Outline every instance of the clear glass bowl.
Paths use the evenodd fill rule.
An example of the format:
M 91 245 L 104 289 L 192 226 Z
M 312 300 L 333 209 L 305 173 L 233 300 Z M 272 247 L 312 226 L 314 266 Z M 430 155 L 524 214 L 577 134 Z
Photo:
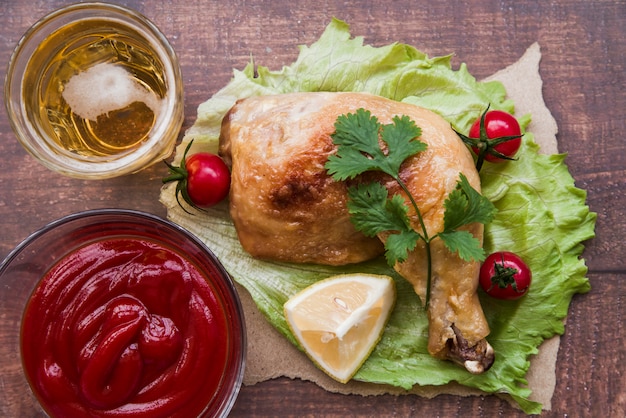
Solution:
M 232 280 L 212 252 L 197 238 L 178 225 L 150 214 L 135 211 L 115 209 L 102 209 L 82 212 L 65 217 L 51 223 L 29 236 L 10 253 L 0 266 L 0 369 L 2 373 L 3 389 L 0 393 L 0 416 L 46 416 L 31 388 L 23 370 L 21 351 L 21 324 L 25 308 L 34 290 L 42 278 L 57 262 L 84 245 L 98 240 L 121 237 L 151 240 L 170 248 L 182 255 L 207 277 L 226 317 L 228 354 L 225 364 L 218 365 L 222 368 L 221 383 L 200 416 L 226 416 L 231 409 L 238 395 L 242 383 L 246 354 L 246 332 L 242 307 Z
M 136 172 L 171 155 L 183 122 L 183 88 L 181 71 L 176 54 L 166 38 L 153 23 L 141 14 L 121 6 L 102 3 L 79 3 L 62 8 L 42 18 L 27 31 L 17 45 L 10 59 L 5 82 L 5 105 L 15 135 L 25 149 L 47 168 L 71 177 L 87 179 L 104 179 Z

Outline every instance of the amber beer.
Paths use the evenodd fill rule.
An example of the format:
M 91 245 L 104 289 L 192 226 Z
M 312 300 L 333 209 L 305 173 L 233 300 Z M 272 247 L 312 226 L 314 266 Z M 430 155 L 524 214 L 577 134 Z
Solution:
M 113 5 L 82 3 L 57 11 L 34 25 L 17 47 L 11 62 L 5 98 L 16 134 L 27 150 L 50 168 L 68 175 L 84 178 L 104 178 L 134 172 L 170 154 L 176 141 L 182 122 L 182 81 L 176 56 L 165 38 L 152 23 L 138 13 Z
M 142 38 L 117 22 L 91 21 L 87 24 L 79 22 L 73 23 L 61 29 L 53 36 L 67 40 L 63 48 L 55 48 L 56 39 L 49 39 L 41 44 L 37 53 L 43 56 L 50 54 L 49 63 L 39 71 L 26 72 L 26 84 L 32 91 L 24 90 L 26 109 L 34 120 L 40 120 L 41 126 L 60 147 L 71 152 L 88 156 L 114 156 L 128 151 L 147 138 L 163 105 L 163 99 L 167 92 L 162 65 Z M 92 31 L 89 27 L 97 27 L 99 31 Z

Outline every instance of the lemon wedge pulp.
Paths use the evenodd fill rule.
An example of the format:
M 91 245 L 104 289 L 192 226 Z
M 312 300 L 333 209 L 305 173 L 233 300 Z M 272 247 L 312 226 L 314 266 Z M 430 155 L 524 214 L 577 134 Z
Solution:
M 395 304 L 396 294 L 393 279 L 387 276 L 364 274 L 348 274 L 335 276 L 314 283 L 289 299 L 284 306 L 285 317 L 293 334 L 311 360 L 320 368 L 335 380 L 344 383 L 350 380 L 367 358 L 382 336 L 385 325 Z

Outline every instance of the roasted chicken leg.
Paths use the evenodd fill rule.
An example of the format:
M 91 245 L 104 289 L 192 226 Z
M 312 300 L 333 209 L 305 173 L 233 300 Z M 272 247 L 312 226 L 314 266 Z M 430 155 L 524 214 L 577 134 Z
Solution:
M 400 175 L 418 204 L 428 231 L 431 236 L 443 229 L 443 202 L 455 187 L 462 172 L 473 187 L 480 192 L 480 180 L 469 151 L 443 118 L 423 108 L 362 93 L 339 93 L 319 92 L 253 97 L 238 101 L 224 118 L 220 138 L 220 153 L 232 167 L 232 179 L 230 195 L 230 212 L 243 247 L 254 257 L 292 262 L 337 265 L 360 262 L 382 255 L 386 233 L 374 238 L 367 237 L 355 229 L 350 220 L 347 208 L 347 182 L 337 182 L 327 175 L 324 167 L 328 156 L 336 151 L 331 136 L 337 116 L 362 108 L 367 109 L 383 123 L 391 123 L 393 116 L 408 115 L 422 130 L 421 140 L 427 143 L 427 150 L 407 159 L 402 166 Z M 472 373 L 481 373 L 490 367 L 494 359 L 493 348 L 484 340 L 490 331 L 477 296 L 479 263 L 464 261 L 446 249 L 440 240 L 436 239 L 431 243 L 432 259 L 431 298 L 428 311 L 429 323 L 429 351 L 434 357 L 456 361 Z M 423 246 L 418 246 L 403 263 L 394 268 L 410 283 L 423 301 L 426 294 L 426 260 Z M 377 174 L 367 179 L 382 182 L 392 194 L 402 193 L 395 182 Z M 467 229 L 478 239 L 482 240 L 482 224 L 473 224 Z M 408 212 L 414 226 L 418 230 L 416 213 Z

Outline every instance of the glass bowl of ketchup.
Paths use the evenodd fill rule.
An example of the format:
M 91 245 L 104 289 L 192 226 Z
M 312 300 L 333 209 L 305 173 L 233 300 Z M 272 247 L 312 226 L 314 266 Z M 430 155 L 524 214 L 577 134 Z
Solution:
M 232 280 L 212 252 L 198 239 L 176 224 L 146 213 L 116 208 L 82 212 L 64 217 L 33 233 L 9 254 L 0 266 L 0 368 L 3 377 L 0 416 L 103 417 L 203 417 L 226 416 L 234 404 L 242 382 L 246 353 L 246 333 L 242 307 Z

